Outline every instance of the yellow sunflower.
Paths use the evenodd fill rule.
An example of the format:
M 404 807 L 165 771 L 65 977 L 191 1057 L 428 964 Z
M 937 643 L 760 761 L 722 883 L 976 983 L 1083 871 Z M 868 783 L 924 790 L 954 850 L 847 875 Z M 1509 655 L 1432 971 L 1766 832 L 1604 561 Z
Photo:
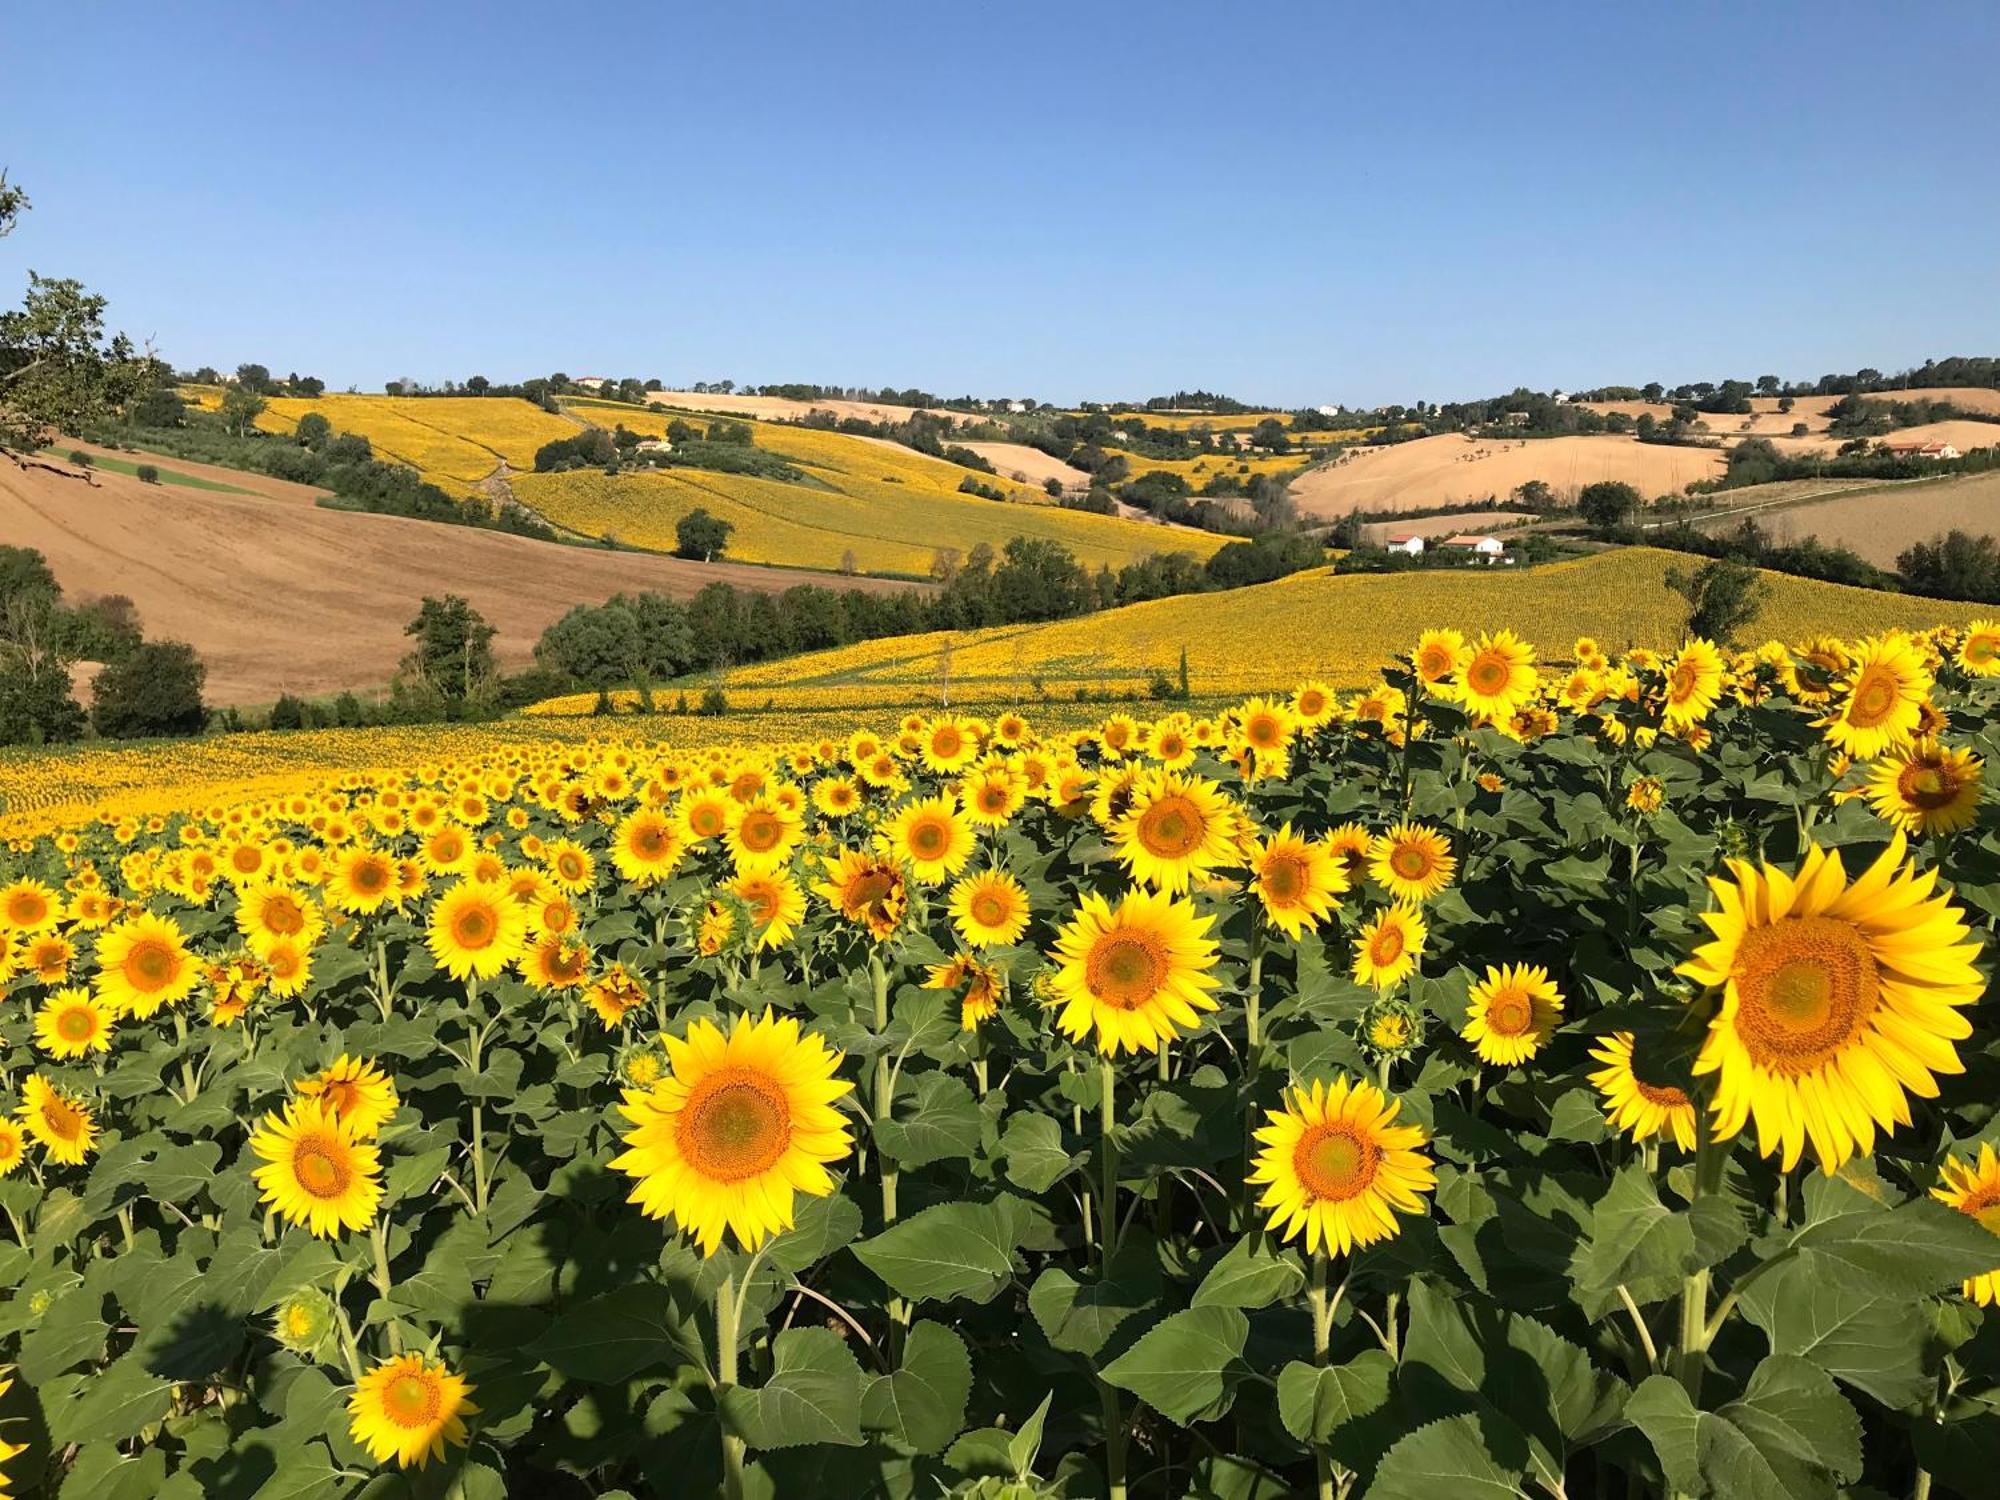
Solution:
M 845 817 L 858 810 L 862 801 L 861 789 L 851 777 L 830 774 L 814 783 L 811 794 L 813 806 L 823 816 L 833 818 Z
M 1910 835 L 1953 832 L 1975 822 L 1983 791 L 1983 761 L 1971 752 L 1945 746 L 1934 739 L 1923 738 L 1878 760 L 1871 769 L 1867 796 L 1879 816 Z
M 1240 860 L 1236 839 L 1242 816 L 1234 803 L 1211 780 L 1174 771 L 1152 771 L 1141 776 L 1132 786 L 1128 807 L 1111 828 L 1111 847 L 1138 883 L 1177 894 L 1215 870 Z
M 1308 927 L 1317 927 L 1338 907 L 1338 897 L 1350 887 L 1343 865 L 1328 845 L 1297 835 L 1288 821 L 1272 837 L 1252 842 L 1249 848 L 1250 887 L 1270 924 L 1294 940 Z
M 0 929 L 11 929 L 20 933 L 31 934 L 54 926 L 61 914 L 56 894 L 51 888 L 36 880 L 23 877 L 0 889 Z
M 1450 885 L 1458 868 L 1446 835 L 1425 825 L 1402 822 L 1372 841 L 1369 850 L 1370 874 L 1399 901 L 1414 905 L 1430 899 Z
M 621 964 L 616 963 L 586 986 L 582 997 L 607 1029 L 621 1025 L 632 1011 L 646 1003 L 648 996 L 644 985 Z
M 439 895 L 432 906 L 427 929 L 427 945 L 441 968 L 459 980 L 495 977 L 519 956 L 526 936 L 527 912 L 500 884 L 461 879 Z
M 898 810 L 877 836 L 877 846 L 890 856 L 908 864 L 913 878 L 921 884 L 935 885 L 956 875 L 970 859 L 976 839 L 969 821 L 961 817 L 949 798 L 942 795 L 911 801 Z
M 110 1048 L 114 1016 L 109 1007 L 80 988 L 67 988 L 54 992 L 38 1009 L 34 1018 L 36 1044 L 57 1058 L 81 1058 L 93 1052 L 107 1052 Z
M 84 1102 L 66 1093 L 38 1074 L 31 1074 L 23 1085 L 17 1118 L 54 1161 L 68 1165 L 80 1165 L 94 1148 L 97 1129 L 92 1113 Z
M 273 997 L 288 998 L 303 992 L 311 978 L 312 950 L 294 938 L 275 939 L 264 945 L 259 955 L 267 973 L 267 986 Z
M 139 1018 L 150 1017 L 164 1006 L 179 1003 L 191 993 L 199 981 L 201 967 L 186 946 L 185 935 L 172 920 L 144 910 L 106 929 L 98 939 L 96 989 L 99 998 L 119 1013 Z
M 1386 908 L 1365 925 L 1355 941 L 1353 976 L 1356 983 L 1370 985 L 1380 990 L 1389 990 L 1414 972 L 1427 936 L 1427 928 L 1420 914 L 1412 909 L 1396 905 Z
M 381 1196 L 379 1151 L 363 1139 L 355 1123 L 338 1115 L 330 1104 L 313 1098 L 288 1100 L 282 1114 L 268 1114 L 249 1144 L 264 1164 L 253 1171 L 264 1202 L 291 1223 L 303 1225 L 317 1238 L 335 1238 L 344 1230 L 364 1229 L 374 1218 Z
M 378 1464 L 394 1458 L 401 1468 L 424 1467 L 431 1458 L 444 1459 L 447 1443 L 465 1447 L 469 1438 L 463 1418 L 480 1410 L 466 1398 L 474 1387 L 442 1363 L 412 1352 L 383 1362 L 361 1376 L 349 1400 L 352 1439 L 367 1450 Z
M 1643 1076 L 1637 1068 L 1633 1034 L 1617 1031 L 1601 1039 L 1591 1055 L 1605 1066 L 1590 1075 L 1590 1081 L 1600 1092 L 1607 1121 L 1638 1143 L 1670 1133 L 1682 1151 L 1693 1151 L 1697 1144 L 1698 1121 L 1695 1105 L 1686 1091 L 1661 1079 Z
M 962 940 L 972 947 L 1004 946 L 1016 942 L 1025 930 L 1031 914 L 1029 896 L 1017 878 L 1005 870 L 988 869 L 956 881 L 949 894 L 949 910 Z
M 1415 674 L 1422 683 L 1433 689 L 1449 684 L 1463 669 L 1469 657 L 1468 647 L 1462 634 L 1453 628 L 1425 630 L 1420 636 L 1411 658 Z
M 865 928 L 876 942 L 885 940 L 898 929 L 908 908 L 908 894 L 899 862 L 853 850 L 844 849 L 821 858 L 828 878 L 814 885 L 813 891 L 827 901 L 848 922 Z
M 25 1156 L 26 1137 L 21 1127 L 12 1120 L 0 1116 L 0 1177 L 5 1177 L 19 1168 Z
M 2000 1304 L 2000 1158 L 1991 1144 L 1983 1144 L 1975 1159 L 1946 1159 L 1941 1166 L 1942 1183 L 1931 1191 L 1934 1197 L 1974 1219 L 1996 1236 L 1995 1268 L 1963 1282 L 1964 1296 L 1981 1306 Z
M 594 858 L 582 845 L 571 839 L 561 839 L 549 843 L 544 849 L 542 859 L 550 880 L 557 888 L 567 894 L 574 895 L 589 891 L 595 885 L 596 865 Z
M 1699 984 L 1721 989 L 1721 1002 L 1692 1071 L 1698 1076 L 1715 1075 L 1714 1126 L 1718 1139 L 1733 1139 L 1754 1117 L 1761 1155 L 1782 1154 L 1785 1169 L 1795 1165 L 1809 1140 L 1822 1169 L 1831 1172 L 1854 1154 L 1872 1151 L 1876 1132 L 1912 1123 L 1905 1092 L 1935 1098 L 1935 1075 L 1963 1072 L 1954 1044 L 1973 1030 L 1959 1009 L 1977 1001 L 1985 985 L 1973 962 L 1979 950 L 1960 911 L 1934 891 L 1937 873 L 1906 865 L 1906 843 L 1900 832 L 1870 869 L 1850 884 L 1839 855 L 1812 844 L 1796 874 L 1731 860 L 1731 880 L 1710 879 L 1720 909 L 1702 915 L 1715 937 L 1678 970 Z
M 1075 917 L 1059 932 L 1054 953 L 1060 965 L 1051 983 L 1062 1008 L 1057 1024 L 1072 1040 L 1081 1040 L 1095 1031 L 1099 1051 L 1114 1054 L 1121 1050 L 1156 1052 L 1181 1032 L 1201 1024 L 1198 1012 L 1218 1009 L 1218 1003 L 1208 992 L 1219 984 L 1211 972 L 1218 958 L 1218 946 L 1206 936 L 1213 919 L 1197 916 L 1191 902 L 1160 893 L 1131 891 L 1114 910 L 1101 896 L 1086 894 Z
M 1000 970 L 969 954 L 961 953 L 944 964 L 928 966 L 924 988 L 960 992 L 961 1003 L 960 1024 L 964 1032 L 976 1031 L 980 1023 L 998 1013 L 1004 980 Z
M 1872 759 L 1912 739 L 1917 733 L 1933 682 L 1917 645 L 1907 635 L 1895 631 L 1862 642 L 1851 652 L 1851 663 L 1836 686 L 1832 711 L 1818 723 L 1832 747 L 1857 759 Z
M 1697 637 L 1686 641 L 1667 667 L 1663 697 L 1662 722 L 1669 731 L 1679 732 L 1702 722 L 1720 701 L 1724 679 L 1725 666 L 1720 650 L 1710 641 Z
M 744 904 L 756 929 L 756 945 L 760 950 L 782 946 L 792 935 L 805 916 L 806 904 L 804 892 L 787 870 L 742 874 L 724 887 Z
M 681 833 L 675 822 L 657 808 L 641 807 L 628 814 L 617 824 L 612 834 L 612 861 L 622 879 L 640 887 L 653 885 L 670 874 L 684 852 Z
M 1340 1078 L 1329 1088 L 1318 1082 L 1290 1090 L 1284 1108 L 1267 1112 L 1267 1123 L 1255 1133 L 1262 1146 L 1248 1181 L 1264 1187 L 1258 1206 L 1271 1211 L 1267 1227 L 1288 1242 L 1304 1230 L 1307 1254 L 1344 1254 L 1399 1234 L 1398 1214 L 1422 1214 L 1426 1208 L 1420 1195 L 1435 1188 L 1433 1164 L 1421 1149 L 1428 1141 L 1420 1125 L 1394 1123 L 1400 1107 L 1372 1084 Z
M 1966 627 L 1956 655 L 1959 666 L 1969 674 L 1981 677 L 2000 675 L 2000 620 L 1982 618 L 1970 622 Z
M 920 732 L 921 754 L 925 765 L 932 771 L 942 775 L 951 775 L 961 770 L 976 758 L 980 744 L 973 726 L 968 720 L 950 716 L 942 716 L 927 723 Z
M 1508 629 L 1482 634 L 1476 646 L 1468 649 L 1455 686 L 1454 695 L 1475 718 L 1503 722 L 1534 697 L 1538 685 L 1534 649 Z
M 523 977 L 532 985 L 544 991 L 561 991 L 579 987 L 588 979 L 592 955 L 589 947 L 572 934 L 559 932 L 544 932 L 534 938 L 523 948 L 518 963 Z
M 319 905 L 301 891 L 285 884 L 265 883 L 241 892 L 235 918 L 236 924 L 255 953 L 262 957 L 270 943 L 282 940 L 294 941 L 309 948 L 325 927 L 325 916 Z
M 836 1186 L 826 1164 L 844 1159 L 852 1150 L 848 1123 L 834 1106 L 853 1086 L 835 1075 L 842 1059 L 817 1033 L 802 1033 L 797 1019 L 767 1012 L 759 1019 L 738 1015 L 728 1035 L 706 1018 L 693 1022 L 685 1039 L 665 1038 L 672 1071 L 648 1091 L 626 1090 L 621 1111 L 635 1128 L 622 1138 L 628 1149 L 610 1165 L 637 1180 L 628 1198 L 651 1218 L 670 1218 L 694 1236 L 706 1257 L 719 1251 L 725 1229 L 748 1251 L 793 1225 L 795 1193 L 826 1197 Z
M 371 1059 L 353 1058 L 343 1053 L 335 1062 L 318 1073 L 295 1084 L 299 1097 L 319 1100 L 344 1121 L 352 1125 L 356 1140 L 372 1140 L 399 1107 L 399 1096 L 393 1080 Z
M 678 805 L 680 826 L 687 843 L 701 843 L 726 836 L 736 803 L 726 793 L 713 788 L 703 788 L 684 793 Z
M 1565 1002 L 1544 967 L 1525 965 L 1489 966 L 1483 978 L 1471 986 L 1468 993 L 1468 1023 L 1463 1033 L 1484 1062 L 1501 1066 L 1515 1066 L 1530 1059 L 1547 1043 L 1559 1026 Z
M 1016 767 L 1005 761 L 990 761 L 973 767 L 961 780 L 959 791 L 960 804 L 967 818 L 980 827 L 996 828 L 1005 826 L 1025 803 L 1028 791 L 1026 779 Z
M 747 873 L 773 870 L 787 861 L 803 836 L 803 825 L 797 810 L 773 797 L 759 796 L 746 803 L 734 805 L 725 834 L 728 850 L 738 871 Z
M 331 859 L 324 886 L 329 902 L 340 910 L 355 914 L 373 914 L 398 896 L 399 863 L 390 855 L 366 845 L 348 845 Z

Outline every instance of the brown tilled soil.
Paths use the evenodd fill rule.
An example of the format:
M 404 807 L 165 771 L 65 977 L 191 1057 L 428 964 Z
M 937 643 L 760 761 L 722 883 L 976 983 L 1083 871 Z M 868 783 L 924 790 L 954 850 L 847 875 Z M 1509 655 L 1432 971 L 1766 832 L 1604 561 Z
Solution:
M 618 591 L 655 590 L 686 599 L 710 581 L 775 592 L 809 581 L 885 592 L 911 584 L 570 547 L 489 531 L 318 507 L 309 491 L 236 471 L 160 458 L 161 466 L 262 490 L 258 495 L 222 494 L 99 471 L 95 484 L 0 459 L 0 542 L 42 551 L 71 602 L 120 593 L 134 600 L 147 635 L 191 642 L 208 666 L 207 698 L 214 705 L 266 703 L 286 691 L 308 696 L 383 687 L 408 647 L 403 631 L 425 595 L 461 593 L 497 627 L 496 651 L 510 670 L 527 665 L 540 632 L 576 603 L 598 603 Z

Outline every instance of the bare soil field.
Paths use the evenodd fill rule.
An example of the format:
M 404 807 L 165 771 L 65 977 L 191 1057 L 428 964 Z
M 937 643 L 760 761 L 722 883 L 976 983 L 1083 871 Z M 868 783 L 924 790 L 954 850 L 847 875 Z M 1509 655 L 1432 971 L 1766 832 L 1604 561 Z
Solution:
M 1914 543 L 1955 528 L 1975 533 L 2000 533 L 2000 473 L 1990 472 L 1937 480 L 1868 486 L 1827 497 L 1773 505 L 1754 512 L 1756 521 L 1778 540 L 1789 541 L 1816 535 L 1822 542 L 1847 546 L 1877 566 L 1893 567 L 1898 555 Z M 1740 514 L 1695 522 L 1704 530 L 1725 530 L 1741 521 Z M 1740 492 L 1746 497 L 1759 491 L 1778 491 L 1782 486 L 1760 486 Z
M 1337 462 L 1311 471 L 1291 485 L 1291 495 L 1303 514 L 1331 519 L 1355 510 L 1419 509 L 1458 501 L 1503 500 L 1528 479 L 1547 481 L 1561 499 L 1571 500 L 1583 487 L 1604 479 L 1631 483 L 1648 497 L 1679 492 L 1689 483 L 1718 475 L 1726 465 L 1723 450 L 1639 443 L 1631 437 L 1612 435 L 1532 439 L 1476 439 L 1449 433 L 1385 447 L 1352 449 Z
M 1027 444 L 999 442 L 969 442 L 963 445 L 992 463 L 1001 476 L 1040 487 L 1049 478 L 1057 479 L 1065 488 L 1088 489 L 1090 475 Z
M 802 401 L 785 398 L 754 395 L 660 391 L 646 395 L 651 404 L 695 411 L 726 413 L 768 420 L 798 420 L 815 411 L 829 411 L 842 418 L 853 417 L 872 422 L 905 422 L 916 413 L 917 407 L 843 400 Z M 959 424 L 981 420 L 968 413 L 939 412 Z
M 1392 535 L 1414 533 L 1429 538 L 1465 533 L 1484 534 L 1533 518 L 1530 513 L 1509 511 L 1478 511 L 1419 517 L 1405 521 L 1371 523 L 1361 527 L 1365 541 L 1380 544 Z
M 1870 443 L 1941 442 L 1950 444 L 1963 453 L 1979 448 L 2000 446 L 2000 424 L 1974 420 L 1958 419 L 1912 426 L 1870 438 Z M 1823 431 L 1803 437 L 1773 436 L 1769 439 L 1781 452 L 1789 454 L 1834 453 L 1847 439 Z
M 118 594 L 132 598 L 148 635 L 192 643 L 208 666 L 207 699 L 215 705 L 268 703 L 285 691 L 309 696 L 382 687 L 408 648 L 402 631 L 426 594 L 462 593 L 498 628 L 495 650 L 506 668 L 525 666 L 540 632 L 576 603 L 598 603 L 620 591 L 654 590 L 685 598 L 715 580 L 772 592 L 813 580 L 878 591 L 910 587 L 895 580 L 855 578 L 565 546 L 490 531 L 318 507 L 305 486 L 285 486 L 292 494 L 239 495 L 142 483 L 135 478 L 100 471 L 95 484 L 0 460 L 0 540 L 42 551 L 71 601 Z M 160 464 L 252 487 L 279 482 L 162 457 Z

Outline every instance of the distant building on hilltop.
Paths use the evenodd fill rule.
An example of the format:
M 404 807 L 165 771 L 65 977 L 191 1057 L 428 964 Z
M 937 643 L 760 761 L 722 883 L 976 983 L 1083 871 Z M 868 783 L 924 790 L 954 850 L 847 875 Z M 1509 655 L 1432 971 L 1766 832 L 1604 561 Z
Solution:
M 1955 445 L 1945 441 L 1932 440 L 1928 441 L 1885 442 L 1884 447 L 1892 456 L 1944 460 L 1957 459 L 1962 455 Z
M 607 377 L 591 376 L 574 377 L 572 384 L 594 390 L 601 390 L 608 382 Z
M 1488 535 L 1459 534 L 1446 538 L 1443 545 L 1457 552 L 1471 554 L 1488 565 L 1504 560 L 1505 546 L 1498 538 Z

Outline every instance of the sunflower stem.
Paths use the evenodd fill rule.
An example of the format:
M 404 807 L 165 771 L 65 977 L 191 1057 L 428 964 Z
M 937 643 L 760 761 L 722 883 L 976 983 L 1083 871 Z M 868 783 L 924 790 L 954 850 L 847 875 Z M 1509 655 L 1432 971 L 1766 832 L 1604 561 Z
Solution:
M 370 1225 L 374 1262 L 374 1281 L 378 1294 L 386 1304 L 389 1300 L 393 1283 L 390 1270 L 387 1242 L 387 1225 L 379 1213 Z M 400 1329 L 395 1319 L 390 1317 L 386 1325 L 391 1355 L 399 1355 L 403 1352 Z
M 190 1059 L 185 1052 L 188 1036 L 186 1021 L 179 1008 L 175 1007 L 171 1012 L 175 1030 L 177 1050 L 181 1052 L 180 1071 L 184 1093 L 183 1103 L 191 1103 L 198 1095 L 198 1082 Z
M 1711 1334 L 1707 1306 L 1710 1281 L 1710 1268 L 1704 1267 L 1689 1274 L 1683 1282 L 1677 1373 L 1691 1400 L 1698 1408 L 1706 1360 L 1706 1351 Z M 1695 1183 L 1690 1207 L 1719 1186 L 1725 1155 L 1711 1139 L 1706 1125 L 1698 1125 Z
M 1252 1190 L 1248 1181 L 1256 1159 L 1256 1110 L 1255 1087 L 1260 1067 L 1261 1039 L 1261 992 L 1264 951 L 1262 927 L 1253 909 L 1250 913 L 1251 928 L 1249 965 L 1246 978 L 1245 1009 L 1246 1042 L 1243 1069 L 1244 1126 L 1244 1161 L 1241 1212 L 1243 1225 L 1247 1228 L 1252 1219 Z
M 725 1278 L 717 1290 L 715 1308 L 718 1399 L 738 1382 L 739 1305 L 733 1275 Z M 725 1500 L 742 1500 L 744 1489 L 745 1442 L 742 1438 L 729 1432 L 725 1421 L 722 1431 L 723 1493 Z
M 471 1113 L 471 1146 L 474 1180 L 474 1215 L 484 1215 L 487 1204 L 487 1175 L 483 1149 L 483 1101 L 475 1097 Z M 476 1082 L 481 1069 L 484 1028 L 478 1024 L 479 992 L 477 979 L 467 978 L 466 983 L 468 1014 L 468 1072 Z
M 1312 1320 L 1315 1363 L 1323 1369 L 1329 1364 L 1330 1340 L 1334 1311 L 1338 1304 L 1340 1293 L 1329 1299 L 1328 1288 L 1328 1255 L 1315 1252 L 1312 1257 L 1312 1278 L 1308 1294 Z M 1334 1500 L 1336 1490 L 1331 1457 L 1323 1443 L 1315 1441 L 1313 1445 L 1316 1469 L 1318 1500 Z M 1340 1289 L 1344 1293 L 1346 1282 Z
M 894 1073 L 885 1047 L 877 1051 L 875 1062 L 872 1129 L 878 1134 L 892 1116 Z M 873 994 L 874 1028 L 878 1038 L 885 1034 L 889 1025 L 889 975 L 878 948 L 870 951 L 869 967 Z M 897 1216 L 897 1172 L 891 1167 L 878 1139 L 876 1145 L 880 1183 L 883 1227 L 894 1223 Z
M 1127 1434 L 1118 1391 L 1099 1376 L 1098 1381 L 1101 1398 L 1106 1446 L 1106 1474 L 1109 1500 L 1127 1500 L 1126 1469 L 1126 1446 Z
M 1115 1070 L 1109 1053 L 1100 1054 L 1101 1097 L 1100 1102 L 1100 1130 L 1101 1202 L 1099 1210 L 1104 1260 L 1107 1266 L 1116 1253 L 1119 1230 L 1116 1197 L 1119 1166 L 1114 1138 L 1115 1118 Z

